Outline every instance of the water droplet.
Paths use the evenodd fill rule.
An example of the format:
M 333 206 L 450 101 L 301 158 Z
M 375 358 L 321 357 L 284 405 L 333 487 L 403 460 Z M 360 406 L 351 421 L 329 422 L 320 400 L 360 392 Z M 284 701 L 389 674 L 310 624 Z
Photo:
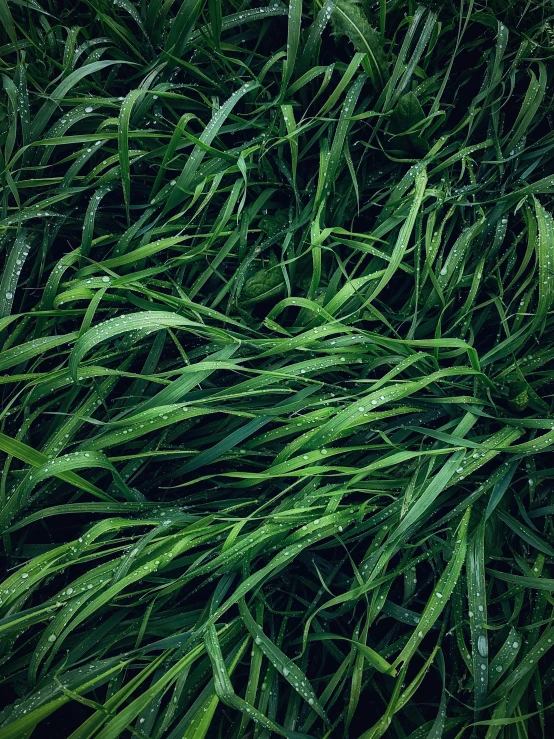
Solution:
M 488 643 L 486 638 L 484 635 L 480 635 L 478 639 L 478 650 L 481 656 L 486 657 L 488 654 Z

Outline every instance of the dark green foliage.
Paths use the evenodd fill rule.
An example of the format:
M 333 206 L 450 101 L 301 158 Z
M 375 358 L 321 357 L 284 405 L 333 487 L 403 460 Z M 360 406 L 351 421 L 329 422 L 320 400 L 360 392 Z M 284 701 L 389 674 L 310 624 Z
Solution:
M 428 152 L 429 147 L 423 136 L 419 132 L 421 125 L 425 120 L 424 112 L 415 93 L 409 92 L 402 96 L 390 116 L 388 131 L 395 136 L 391 142 L 391 148 L 395 146 L 405 150 L 406 154 L 423 156 Z
M 4 570 L 0 592 L 1 738 L 270 739 L 379 739 L 534 739 L 550 736 L 554 698 L 553 370 L 554 366 L 553 76 L 554 10 L 551 3 L 494 1 L 487 3 L 324 0 L 143 0 L 0 0 L 0 455 L 0 517 Z

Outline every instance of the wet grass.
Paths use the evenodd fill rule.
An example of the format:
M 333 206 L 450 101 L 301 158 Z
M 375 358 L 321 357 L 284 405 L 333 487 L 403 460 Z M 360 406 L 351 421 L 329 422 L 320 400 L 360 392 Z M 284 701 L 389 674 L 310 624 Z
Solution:
M 2 95 L 0 99 L 0 393 L 0 514 L 5 570 L 0 592 L 0 659 L 4 701 L 0 739 L 36 737 L 191 739 L 290 737 L 532 739 L 547 736 L 554 698 L 553 458 L 554 266 L 552 97 L 554 12 L 549 2 L 409 2 L 182 0 L 55 2 L 0 0 Z

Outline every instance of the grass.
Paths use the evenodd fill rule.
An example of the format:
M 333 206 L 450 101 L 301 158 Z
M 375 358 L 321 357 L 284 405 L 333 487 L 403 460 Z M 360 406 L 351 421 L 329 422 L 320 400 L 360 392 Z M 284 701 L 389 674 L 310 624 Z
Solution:
M 549 2 L 504 0 L 441 2 L 324 0 L 88 1 L 0 0 L 2 95 L 0 99 L 0 347 L 0 515 L 5 571 L 0 591 L 0 659 L 4 701 L 0 717 L 0 738 L 140 739 L 399 738 L 546 738 L 554 701 L 553 371 L 554 367 L 553 79 L 554 11 Z

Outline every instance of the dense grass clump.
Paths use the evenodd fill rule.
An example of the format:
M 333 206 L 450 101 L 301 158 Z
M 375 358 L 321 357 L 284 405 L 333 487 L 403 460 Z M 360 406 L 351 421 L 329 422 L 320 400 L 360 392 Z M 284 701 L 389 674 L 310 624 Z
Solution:
M 554 118 L 554 7 L 547 1 L 277 0 L 0 0 L 0 260 L 0 519 L 5 569 L 0 591 L 1 739 L 96 739 L 457 738 L 514 739 L 547 737 L 554 703 L 554 454 Z

